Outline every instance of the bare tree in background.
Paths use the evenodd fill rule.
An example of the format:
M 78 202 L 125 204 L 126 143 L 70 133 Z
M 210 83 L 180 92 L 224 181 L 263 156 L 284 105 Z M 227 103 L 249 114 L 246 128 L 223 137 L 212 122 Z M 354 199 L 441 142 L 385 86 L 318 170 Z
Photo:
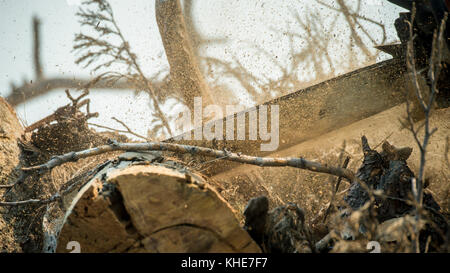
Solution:
M 362 1 L 360 0 L 356 1 L 352 1 L 350 5 L 348 1 L 342 0 L 337 0 L 337 8 L 320 0 L 316 0 L 316 2 L 322 5 L 335 12 L 339 15 L 343 15 L 346 23 L 348 24 L 348 28 L 350 32 L 349 40 L 353 42 L 349 44 L 349 51 L 352 51 L 351 46 L 356 45 L 362 52 L 368 62 L 373 62 L 378 54 L 371 53 L 368 46 L 362 39 L 367 38 L 371 41 L 372 45 L 376 45 L 377 43 L 372 34 L 370 34 L 368 29 L 363 26 L 363 23 L 369 23 L 377 27 L 382 29 L 383 36 L 382 39 L 381 44 L 385 42 L 386 38 L 386 33 L 384 25 L 379 22 L 375 20 L 361 15 L 361 11 Z M 351 4 L 357 5 L 353 11 L 351 8 Z M 362 34 L 358 33 L 357 29 L 358 30 L 362 30 Z M 350 54 L 350 58 L 354 55 Z
M 369 48 L 386 42 L 386 31 L 384 25 L 377 20 L 360 15 L 361 11 L 361 1 L 338 1 L 338 8 L 327 3 L 317 0 L 318 4 L 328 9 L 333 14 L 320 15 L 317 9 L 310 9 L 302 10 L 302 14 L 293 11 L 294 26 L 287 25 L 285 30 L 270 24 L 267 28 L 275 35 L 280 37 L 287 36 L 289 44 L 289 59 L 283 62 L 260 46 L 247 41 L 247 50 L 253 53 L 254 58 L 261 58 L 268 61 L 274 68 L 280 72 L 281 76 L 257 75 L 253 72 L 234 55 L 231 61 L 222 60 L 213 56 L 197 56 L 201 61 L 202 66 L 212 85 L 219 86 L 225 77 L 232 79 L 241 85 L 256 104 L 264 102 L 274 97 L 281 96 L 330 78 L 337 76 L 336 67 L 344 67 L 348 71 L 352 70 L 358 62 L 354 59 L 355 51 L 351 45 L 356 44 L 364 60 L 363 64 L 372 64 L 375 60 L 379 53 L 373 53 Z M 340 59 L 333 59 L 330 53 L 333 49 L 331 47 L 336 34 L 335 30 L 341 16 L 350 28 L 349 41 L 356 41 L 348 44 L 348 50 L 342 54 L 348 56 L 348 60 Z M 223 44 L 224 39 L 216 38 L 210 41 L 201 38 L 194 26 L 190 26 L 190 37 L 195 37 L 195 43 L 200 48 L 212 45 Z M 381 31 L 382 35 L 381 41 L 377 41 L 364 24 L 369 24 Z M 314 78 L 306 81 L 303 72 L 308 69 L 313 70 Z M 326 27 L 323 23 L 327 17 L 331 17 L 332 24 Z M 367 45 L 363 41 L 369 40 L 371 44 Z M 356 4 L 356 8 L 352 9 L 351 4 Z M 186 11 L 185 16 L 191 14 Z M 192 9 L 191 3 L 188 10 Z M 301 44 L 301 49 L 297 46 Z
M 149 94 L 152 103 L 153 115 L 158 118 L 161 123 L 152 128 L 157 131 L 164 128 L 170 137 L 172 134 L 168 119 L 160 107 L 160 101 L 151 82 L 143 72 L 138 62 L 136 54 L 132 51 L 130 46 L 120 29 L 116 21 L 111 7 L 107 1 L 95 0 L 90 0 L 83 3 L 87 9 L 80 8 L 76 15 L 79 16 L 81 25 L 85 25 L 90 27 L 97 32 L 96 38 L 82 33 L 76 35 L 75 40 L 74 50 L 81 53 L 80 57 L 76 61 L 77 64 L 84 64 L 85 68 L 95 63 L 96 65 L 92 70 L 93 73 L 100 69 L 107 69 L 114 64 L 119 64 L 124 65 L 127 73 L 122 73 L 114 71 L 108 71 L 103 73 L 96 77 L 93 81 L 105 80 L 109 83 L 113 83 L 119 80 L 124 79 L 133 84 L 136 90 L 142 90 Z M 119 42 L 112 43 L 113 38 Z
M 171 67 L 170 74 L 162 79 L 158 79 L 162 71 L 152 77 L 148 78 L 143 72 L 140 66 L 137 55 L 133 53 L 131 47 L 117 24 L 111 7 L 107 1 L 97 0 L 83 1 L 83 6 L 76 15 L 80 18 L 81 25 L 90 27 L 97 36 L 93 36 L 81 33 L 76 35 L 74 49 L 79 55 L 76 63 L 84 66 L 84 68 L 91 67 L 92 72 L 105 71 L 94 79 L 48 78 L 44 76 L 40 58 L 39 21 L 36 17 L 33 21 L 34 39 L 34 69 L 36 73 L 36 79 L 29 82 L 25 81 L 20 87 L 12 86 L 12 92 L 6 99 L 13 105 L 17 105 L 35 97 L 43 95 L 54 89 L 63 88 L 84 89 L 88 88 L 127 89 L 133 89 L 139 92 L 144 91 L 149 94 L 154 117 L 150 130 L 155 135 L 171 136 L 172 132 L 169 124 L 171 117 L 164 114 L 160 107 L 168 98 L 174 98 L 193 110 L 193 97 L 202 97 L 205 105 L 211 104 L 213 100 L 209 88 L 202 75 L 196 62 L 195 54 L 190 43 L 183 17 L 180 1 L 155 1 L 156 16 L 167 58 Z M 113 71 L 112 67 L 116 69 L 121 66 L 125 67 L 124 72 Z
M 38 17 L 34 16 L 32 21 L 33 23 L 33 69 L 35 73 L 35 78 L 31 80 L 24 79 L 21 85 L 17 86 L 13 83 L 11 83 L 11 93 L 6 98 L 11 105 L 16 106 L 31 99 L 44 95 L 53 90 L 58 88 L 67 89 L 81 89 L 89 84 L 91 88 L 105 88 L 113 90 L 117 90 L 132 89 L 132 86 L 128 83 L 123 81 L 115 82 L 113 85 L 109 84 L 102 80 L 94 82 L 87 78 L 82 78 L 64 77 L 60 76 L 56 77 L 46 77 L 45 72 L 44 65 L 41 59 L 41 23 Z
M 236 103 L 236 93 L 222 81 L 229 78 L 241 86 L 254 103 L 258 104 L 277 96 L 283 95 L 326 79 L 336 76 L 336 60 L 332 59 L 329 53 L 333 34 L 325 30 L 323 23 L 324 18 L 318 14 L 317 10 L 306 10 L 303 14 L 293 13 L 295 24 L 286 31 L 269 24 L 268 29 L 278 35 L 287 35 L 289 43 L 289 59 L 285 62 L 280 61 L 262 47 L 249 42 L 247 50 L 253 53 L 255 58 L 264 58 L 277 70 L 281 72 L 281 76 L 265 75 L 256 75 L 234 55 L 230 61 L 220 59 L 214 56 L 204 56 L 199 51 L 206 46 L 223 44 L 229 40 L 225 38 L 204 39 L 196 28 L 193 16 L 194 0 L 185 0 L 182 7 L 180 0 L 155 1 L 156 19 L 170 67 L 168 75 L 160 77 L 166 71 L 161 71 L 155 75 L 149 76 L 144 74 L 139 64 L 139 56 L 132 52 L 132 48 L 121 31 L 113 16 L 113 12 L 107 1 L 101 0 L 83 1 L 83 9 L 78 12 L 81 24 L 90 27 L 98 36 L 91 36 L 81 33 L 76 36 L 75 50 L 80 54 L 77 63 L 91 68 L 93 72 L 106 71 L 94 79 L 46 78 L 40 59 L 39 20 L 34 21 L 34 58 L 36 77 L 32 82 L 25 81 L 21 87 L 13 87 L 13 92 L 6 98 L 13 106 L 44 94 L 56 88 L 82 89 L 87 88 L 103 88 L 119 90 L 130 89 L 147 93 L 150 98 L 154 119 L 149 130 L 156 135 L 165 136 L 171 135 L 170 123 L 172 118 L 162 111 L 161 107 L 170 97 L 193 109 L 193 97 L 199 96 L 203 98 L 203 105 L 209 104 L 221 97 L 226 97 L 226 102 L 222 99 L 221 103 Z M 356 10 L 351 10 L 349 2 L 338 0 L 338 9 L 320 1 L 318 3 L 334 12 L 332 30 L 342 14 L 351 29 L 349 38 L 354 41 L 368 60 L 373 60 L 375 57 L 363 42 L 363 34 L 375 45 L 375 40 L 363 26 L 362 21 L 371 23 L 383 30 L 383 42 L 385 38 L 384 26 L 375 20 L 363 17 L 360 13 L 361 1 L 357 1 Z M 314 70 L 315 78 L 306 82 L 301 73 L 306 69 Z M 115 71 L 120 65 L 124 68 L 122 72 Z M 349 59 L 348 68 L 355 61 Z M 299 50 L 299 43 L 306 45 Z M 342 68 L 342 60 L 338 64 Z M 349 47 L 350 58 L 352 54 Z M 203 78 L 207 76 L 208 82 Z

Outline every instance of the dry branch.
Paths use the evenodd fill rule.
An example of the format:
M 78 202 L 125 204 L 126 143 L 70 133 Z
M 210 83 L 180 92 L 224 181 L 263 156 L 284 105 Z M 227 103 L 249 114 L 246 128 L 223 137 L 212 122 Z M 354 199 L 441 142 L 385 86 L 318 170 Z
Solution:
M 430 93 L 428 96 L 424 96 L 423 91 L 418 83 L 418 74 L 416 67 L 413 39 L 414 41 L 413 28 L 415 13 L 415 9 L 414 5 L 410 22 L 407 21 L 409 28 L 410 40 L 408 41 L 407 52 L 407 67 L 412 77 L 414 91 L 418 102 L 425 116 L 424 123 L 416 128 L 412 117 L 412 113 L 410 110 L 410 102 L 407 100 L 406 106 L 407 114 L 406 122 L 403 122 L 404 127 L 408 129 L 412 134 L 420 150 L 420 163 L 419 174 L 417 178 L 416 201 L 420 204 L 422 204 L 423 185 L 426 160 L 425 156 L 427 147 L 429 140 L 437 128 L 430 128 L 429 123 L 429 118 L 433 109 L 435 97 L 438 92 L 437 87 L 437 80 L 439 77 L 441 67 L 444 39 L 443 35 L 445 30 L 445 23 L 447 19 L 447 15 L 445 15 L 441 23 L 439 30 L 434 32 L 433 39 L 433 43 L 430 61 L 428 73 L 431 82 L 430 87 Z M 418 134 L 421 129 L 425 132 L 422 140 L 420 139 Z
M 155 117 L 159 119 L 169 135 L 172 136 L 172 133 L 167 116 L 162 110 L 160 106 L 161 102 L 158 97 L 155 87 L 151 81 L 147 79 L 138 61 L 137 56 L 132 50 L 129 43 L 125 38 L 115 19 L 113 11 L 108 1 L 99 1 L 91 0 L 82 2 L 86 8 L 80 8 L 76 14 L 80 19 L 81 26 L 89 26 L 93 32 L 97 32 L 95 36 L 80 33 L 76 35 L 73 49 L 80 54 L 75 63 L 87 67 L 96 64 L 91 72 L 95 72 L 100 69 L 109 69 L 112 64 L 117 64 L 124 65 L 128 73 L 124 74 L 113 72 L 106 72 L 99 76 L 98 79 L 107 79 L 114 82 L 121 79 L 126 78 L 131 82 L 135 83 L 135 90 L 142 90 L 148 93 L 153 104 Z M 119 44 L 110 41 L 106 37 L 113 38 L 117 40 Z M 106 59 L 100 57 L 107 57 Z
M 40 28 L 39 30 L 40 24 L 40 20 L 35 15 L 33 18 L 33 28 L 34 38 L 33 42 L 34 42 L 33 46 L 34 50 L 34 67 L 36 78 L 37 79 L 41 79 L 43 75 L 43 71 L 40 59 Z
M 339 177 L 336 183 L 334 191 L 333 191 L 329 206 L 328 207 L 325 212 L 323 219 L 324 223 L 325 222 L 330 211 L 333 205 L 333 202 L 336 195 L 339 189 L 342 179 L 342 177 Z M 343 164 L 342 163 L 342 168 L 346 169 L 348 166 L 350 159 L 350 158 L 351 157 L 347 156 Z
M 413 245 L 415 252 L 420 252 L 419 239 L 420 230 L 419 223 L 422 217 L 422 209 L 424 200 L 424 189 L 426 158 L 427 147 L 430 141 L 431 136 L 436 132 L 437 128 L 430 128 L 430 116 L 433 109 L 436 96 L 438 92 L 437 83 L 441 71 L 442 61 L 443 47 L 445 43 L 444 33 L 448 14 L 445 14 L 438 28 L 434 30 L 431 52 L 428 65 L 428 78 L 430 82 L 429 86 L 430 88 L 429 94 L 426 94 L 419 84 L 418 79 L 420 75 L 416 68 L 414 44 L 415 36 L 413 32 L 416 12 L 415 2 L 413 4 L 410 21 L 406 21 L 409 28 L 409 40 L 407 44 L 406 61 L 406 65 L 410 75 L 415 96 L 415 101 L 424 115 L 424 120 L 421 125 L 415 126 L 413 118 L 413 114 L 410 108 L 410 101 L 406 99 L 406 110 L 407 116 L 405 121 L 401 121 L 403 126 L 410 131 L 420 150 L 420 159 L 419 172 L 416 178 L 412 179 L 412 190 L 414 198 L 413 201 L 416 211 L 415 220 L 416 220 L 414 244 Z M 423 138 L 419 138 L 419 133 L 423 128 Z
M 6 100 L 13 106 L 16 106 L 31 99 L 45 94 L 55 89 L 63 88 L 67 89 L 98 88 L 105 88 L 114 90 L 135 89 L 135 85 L 127 81 L 118 81 L 113 83 L 103 80 L 96 81 L 91 79 L 77 78 L 55 77 L 49 78 L 45 76 L 41 59 L 41 50 L 40 27 L 41 23 L 38 17 L 34 16 L 33 19 L 33 68 L 35 75 L 35 79 L 30 81 L 24 81 L 21 86 L 16 86 L 11 83 L 11 91 L 10 95 L 6 96 Z
M 36 204 L 43 205 L 51 203 L 61 199 L 61 195 L 57 194 L 54 195 L 47 199 L 31 199 L 22 201 L 6 202 L 1 202 L 0 200 L 0 206 L 16 206 L 25 205 Z
M 26 128 L 24 132 L 31 132 L 38 128 L 42 127 L 44 124 L 48 124 L 53 121 L 57 121 L 62 118 L 64 119 L 75 116 L 76 112 L 83 106 L 86 105 L 87 112 L 86 119 L 89 119 L 93 117 L 98 117 L 98 113 L 90 113 L 90 101 L 91 100 L 87 99 L 80 101 L 83 97 L 87 96 L 89 93 L 88 89 L 85 89 L 83 93 L 79 97 L 75 98 L 72 97 L 68 89 L 65 90 L 65 91 L 68 98 L 72 101 L 72 105 L 67 105 L 59 108 L 52 114 L 34 123 Z
M 112 84 L 105 80 L 101 80 L 93 84 L 91 79 L 73 78 L 53 77 L 55 78 L 40 79 L 31 82 L 27 82 L 19 87 L 13 87 L 12 92 L 5 98 L 12 106 L 16 106 L 33 98 L 46 94 L 55 89 L 81 89 L 88 87 L 98 89 L 125 90 L 131 90 L 135 89 L 135 84 L 130 83 L 127 81 L 118 81 Z
M 96 127 L 105 129 L 110 130 L 115 132 L 120 133 L 130 134 L 135 136 L 144 140 L 150 141 L 150 139 L 137 133 L 136 133 L 127 127 L 126 128 L 127 130 L 116 129 L 106 126 L 98 124 L 92 123 L 88 123 L 88 125 L 94 126 Z
M 126 125 L 126 123 L 114 117 L 111 118 L 111 119 L 122 125 L 126 130 L 116 129 L 106 126 L 93 123 L 88 123 L 88 125 L 91 125 L 96 127 L 105 129 L 110 130 L 115 132 L 120 133 L 130 134 L 142 139 L 146 141 L 152 141 L 152 139 L 139 134 L 130 129 L 129 126 Z
M 301 158 L 288 157 L 280 158 L 258 157 L 229 152 L 224 150 L 216 150 L 208 148 L 186 145 L 156 142 L 138 143 L 113 143 L 77 152 L 72 152 L 62 155 L 53 157 L 51 160 L 44 164 L 25 168 L 22 169 L 27 172 L 32 171 L 42 171 L 49 170 L 64 163 L 76 161 L 80 159 L 105 153 L 115 151 L 168 151 L 183 154 L 189 154 L 209 156 L 246 164 L 256 165 L 261 167 L 265 166 L 282 167 L 286 166 L 309 170 L 315 172 L 325 173 L 345 178 L 351 181 L 355 180 L 355 174 L 350 170 L 338 167 L 334 167 L 328 166 Z

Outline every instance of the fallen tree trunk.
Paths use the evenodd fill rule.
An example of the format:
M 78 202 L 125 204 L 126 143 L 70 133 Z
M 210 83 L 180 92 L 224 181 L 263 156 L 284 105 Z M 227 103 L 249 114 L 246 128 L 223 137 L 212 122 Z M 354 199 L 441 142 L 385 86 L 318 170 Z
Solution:
M 158 153 L 127 153 L 122 155 L 117 159 L 101 165 L 78 189 L 63 197 L 62 201 L 64 209 L 56 203 L 49 208 L 44 219 L 44 252 L 70 252 L 72 244 L 79 245 L 81 252 L 202 252 L 225 252 L 229 253 L 242 252 L 260 252 L 259 248 L 246 231 L 242 229 L 230 206 L 207 182 L 203 177 L 191 172 L 180 162 L 163 159 Z

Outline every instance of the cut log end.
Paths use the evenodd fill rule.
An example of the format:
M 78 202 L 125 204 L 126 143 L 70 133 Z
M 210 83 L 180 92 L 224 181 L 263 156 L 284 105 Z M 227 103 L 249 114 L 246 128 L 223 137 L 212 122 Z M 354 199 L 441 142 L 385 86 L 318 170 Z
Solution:
M 70 252 L 69 242 L 75 241 L 79 243 L 81 252 L 179 252 L 184 253 L 231 252 L 261 252 L 260 248 L 240 226 L 230 206 L 203 178 L 183 169 L 162 164 L 129 166 L 109 172 L 106 179 L 95 178 L 84 186 L 70 204 L 73 208 L 66 213 L 67 217 L 59 234 L 56 252 Z

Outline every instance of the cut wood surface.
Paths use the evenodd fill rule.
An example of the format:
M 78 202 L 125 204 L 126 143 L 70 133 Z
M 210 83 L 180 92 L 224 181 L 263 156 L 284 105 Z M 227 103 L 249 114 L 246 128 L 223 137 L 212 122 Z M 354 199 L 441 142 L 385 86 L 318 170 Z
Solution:
M 118 167 L 105 167 L 103 171 L 70 197 L 71 201 L 66 198 L 65 202 L 69 207 L 63 219 L 62 228 L 57 239 L 56 252 L 70 252 L 67 248 L 69 242 L 74 241 L 80 243 L 80 252 L 164 252 L 260 252 L 259 247 L 241 227 L 231 207 L 202 177 L 190 172 L 181 164 L 149 163 L 131 164 L 124 167 L 123 160 Z

